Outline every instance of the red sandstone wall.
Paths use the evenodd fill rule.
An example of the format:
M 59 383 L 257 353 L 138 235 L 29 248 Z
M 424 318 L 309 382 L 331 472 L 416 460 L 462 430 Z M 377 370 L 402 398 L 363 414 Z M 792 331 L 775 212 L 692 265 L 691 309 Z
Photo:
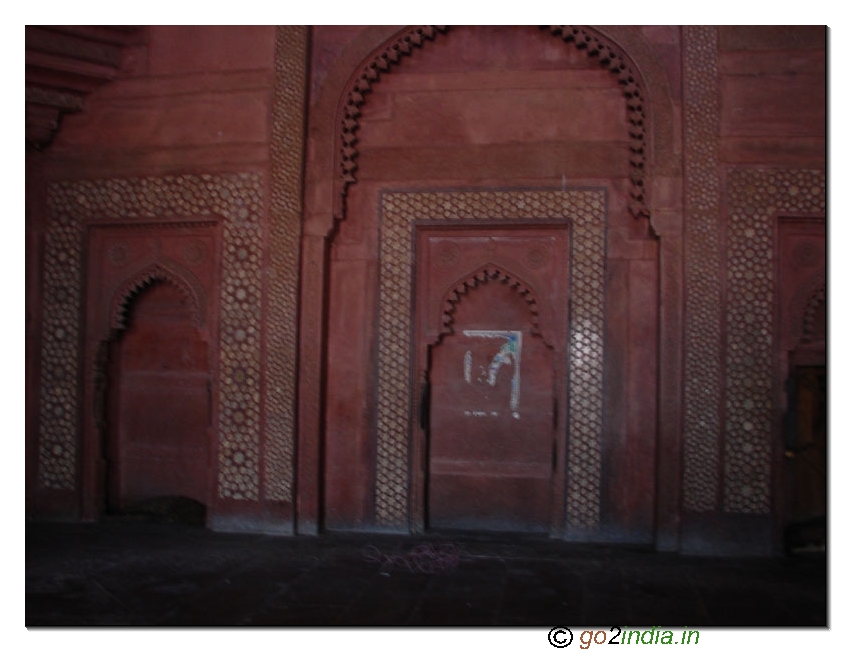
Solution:
M 824 258 L 789 273 L 787 218 L 809 233 L 823 232 L 826 152 L 826 29 L 821 26 L 725 26 L 689 32 L 694 43 L 707 36 L 717 51 L 687 63 L 685 78 L 686 187 L 685 274 L 688 295 L 685 357 L 683 546 L 695 552 L 722 546 L 730 550 L 774 548 L 781 537 L 783 477 L 790 467 L 783 454 L 782 426 L 788 365 L 786 333 L 795 317 L 784 307 L 822 267 Z M 700 193 L 715 183 L 719 195 Z M 806 245 L 823 250 L 823 243 Z
M 88 95 L 84 112 L 66 115 L 55 139 L 46 151 L 27 155 L 27 451 L 27 501 L 33 510 L 78 517 L 81 507 L 80 492 L 41 488 L 38 475 L 39 441 L 46 433 L 39 428 L 40 376 L 43 359 L 43 317 L 51 305 L 43 303 L 43 271 L 48 213 L 46 199 L 48 184 L 64 180 L 92 180 L 96 185 L 127 177 L 152 179 L 156 188 L 163 177 L 253 171 L 266 175 L 270 165 L 271 111 L 273 98 L 275 27 L 237 27 L 149 26 L 142 44 L 126 48 L 124 65 L 119 78 Z M 208 213 L 188 215 L 169 210 L 157 214 L 159 220 L 189 220 L 221 217 Z M 219 312 L 211 308 L 208 332 L 218 332 Z M 88 315 L 104 313 L 108 306 L 87 302 Z M 138 215 L 119 214 L 111 223 L 138 221 Z M 85 436 L 80 432 L 76 453 L 85 455 Z M 140 197 L 121 194 L 116 201 L 135 201 Z M 222 246 L 219 240 L 210 247 L 217 257 Z M 119 276 L 101 279 L 108 285 L 118 281 Z M 85 219 L 99 219 L 105 215 L 91 212 Z M 92 463 L 78 458 L 79 468 Z M 77 354 L 83 358 L 82 340 Z M 221 265 L 220 256 L 212 263 Z M 159 197 L 151 196 L 153 206 Z M 211 473 L 216 463 L 211 459 Z
M 68 159 L 92 169 L 92 173 L 107 176 L 131 169 L 152 173 L 228 167 L 242 169 L 268 164 L 274 58 L 274 27 L 180 26 L 150 26 L 148 30 L 147 44 L 130 53 L 127 72 L 119 79 L 103 87 L 89 97 L 85 112 L 67 116 L 46 158 L 67 170 Z
M 716 77 L 706 76 L 689 56 L 683 27 L 622 28 L 644 60 L 657 60 L 669 96 L 652 99 L 669 109 L 670 149 L 666 159 L 657 159 L 658 143 L 651 139 L 648 154 L 658 173 L 651 186 L 656 228 L 666 237 L 680 229 L 679 239 L 661 260 L 648 222 L 628 215 L 629 151 L 622 97 L 614 77 L 570 44 L 534 28 L 455 28 L 414 53 L 373 86 L 363 107 L 356 184 L 349 189 L 346 217 L 332 238 L 329 267 L 327 357 L 322 505 L 325 525 L 335 530 L 375 525 L 375 370 L 378 263 L 378 196 L 381 189 L 558 187 L 601 186 L 608 190 L 605 345 L 606 355 L 602 522 L 610 536 L 641 541 L 651 539 L 656 522 L 655 485 L 680 485 L 665 510 L 676 532 L 680 513 L 692 551 L 732 537 L 743 519 L 760 523 L 783 509 L 771 491 L 767 508 L 742 488 L 766 470 L 761 460 L 751 466 L 739 459 L 757 458 L 767 444 L 769 479 L 778 486 L 783 468 L 777 436 L 787 351 L 794 345 L 791 318 L 822 267 L 801 265 L 794 252 L 803 239 L 820 251 L 824 240 L 822 194 L 826 146 L 825 33 L 823 27 L 720 27 L 703 60 L 716 63 Z M 274 27 L 152 27 L 144 44 L 129 50 L 123 76 L 89 96 L 84 112 L 66 117 L 52 147 L 27 159 L 27 504 L 38 512 L 78 513 L 79 494 L 37 491 L 38 411 L 47 184 L 54 181 L 254 171 L 269 185 L 276 77 Z M 732 221 L 739 214 L 765 215 L 785 222 L 780 236 L 760 235 L 753 248 L 756 259 L 776 258 L 775 278 L 778 313 L 769 308 L 760 324 L 777 344 L 753 361 L 730 354 L 730 345 L 747 340 L 744 320 L 752 311 L 728 270 L 742 269 L 747 232 Z M 327 97 L 342 60 L 353 74 L 359 61 L 345 61 L 346 52 L 369 36 L 368 27 L 325 26 L 312 28 L 309 101 L 313 118 L 324 100 L 336 106 L 341 97 Z M 337 142 L 333 125 L 315 123 L 307 152 L 307 190 L 315 206 L 331 205 L 334 194 L 324 170 L 334 165 Z M 753 412 L 737 389 L 755 376 L 769 376 L 773 392 L 768 408 Z M 654 387 L 666 377 L 659 365 L 659 346 L 674 367 L 680 352 L 685 388 L 658 396 Z M 683 328 L 666 329 L 676 290 L 687 297 Z M 684 460 L 685 480 L 674 467 L 657 476 L 652 464 L 667 452 Z M 264 204 L 262 233 L 256 250 L 270 249 L 268 206 Z M 689 422 L 711 422 L 711 440 L 677 446 L 704 433 Z M 687 192 L 709 186 L 718 182 L 706 215 L 705 197 Z M 710 222 L 715 250 L 699 246 L 707 237 L 695 226 Z M 734 436 L 756 422 L 755 446 Z M 718 105 L 702 102 L 688 84 L 692 78 Z M 656 449 L 656 430 L 665 427 L 677 434 Z M 232 501 L 232 512 L 254 517 L 247 501 Z M 708 402 L 698 401 L 687 385 L 713 396 Z M 717 291 L 702 289 L 704 276 L 717 279 Z M 717 328 L 717 339 L 706 335 L 706 323 Z M 322 229 L 310 221 L 306 227 L 313 234 Z
M 726 26 L 719 29 L 719 53 L 721 105 L 721 158 L 724 165 L 754 164 L 791 167 L 812 166 L 821 168 L 825 165 L 826 129 L 826 29 L 821 26 Z

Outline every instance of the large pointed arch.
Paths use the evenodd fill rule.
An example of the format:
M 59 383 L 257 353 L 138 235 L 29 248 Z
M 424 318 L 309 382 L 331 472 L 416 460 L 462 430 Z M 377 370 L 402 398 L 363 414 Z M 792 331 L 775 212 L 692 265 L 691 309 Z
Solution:
M 329 244 L 340 221 L 346 218 L 346 194 L 357 180 L 357 136 L 359 109 L 366 103 L 373 84 L 422 47 L 435 47 L 446 35 L 440 30 L 418 33 L 411 27 L 381 26 L 364 28 L 344 48 L 313 89 L 308 120 L 308 156 L 305 175 L 305 194 L 300 289 L 301 297 L 299 359 L 298 485 L 297 530 L 308 533 L 318 531 L 320 486 L 319 443 L 323 435 L 324 381 L 327 334 L 327 284 Z M 639 90 L 623 100 L 630 126 L 631 214 L 650 217 L 653 232 L 662 239 L 659 251 L 659 295 L 665 296 L 660 311 L 659 396 L 670 416 L 669 423 L 661 425 L 660 439 L 668 440 L 672 452 L 664 456 L 658 470 L 665 478 L 663 492 L 678 495 L 681 488 L 676 450 L 678 430 L 681 343 L 680 330 L 682 297 L 681 274 L 681 152 L 677 150 L 675 107 L 666 66 L 642 29 L 633 27 L 577 28 L 545 27 L 553 36 L 599 60 L 610 72 L 627 74 L 622 89 Z M 659 548 L 675 548 L 679 541 L 676 498 L 658 502 Z M 628 62 L 624 67 L 607 67 L 609 61 Z M 579 517 L 595 518 L 592 513 L 575 514 Z
M 333 165 L 336 169 L 334 181 L 335 198 L 334 215 L 337 219 L 345 219 L 347 189 L 357 182 L 358 131 L 361 108 L 374 84 L 401 63 L 403 59 L 450 30 L 447 26 L 426 25 L 403 29 L 388 39 L 361 62 L 346 84 L 337 110 L 335 140 L 338 144 Z M 648 217 L 650 213 L 647 188 L 650 141 L 650 123 L 647 103 L 648 96 L 642 76 L 636 64 L 611 38 L 592 28 L 567 25 L 552 25 L 541 27 L 597 60 L 600 66 L 616 75 L 624 96 L 629 124 L 630 150 L 629 164 L 631 184 L 629 210 L 634 217 Z M 670 129 L 669 107 L 659 106 L 656 112 L 669 119 L 657 121 Z M 666 86 L 664 77 L 656 70 L 653 76 L 657 84 Z M 673 138 L 663 137 L 658 141 L 670 144 Z M 650 60 L 646 50 L 640 53 Z

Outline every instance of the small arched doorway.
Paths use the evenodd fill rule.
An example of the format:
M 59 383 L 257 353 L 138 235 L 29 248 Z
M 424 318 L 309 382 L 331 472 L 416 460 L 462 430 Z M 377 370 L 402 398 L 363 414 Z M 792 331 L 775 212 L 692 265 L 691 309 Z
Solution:
M 210 475 L 211 386 L 209 343 L 196 322 L 189 297 L 174 284 L 164 279 L 157 279 L 129 298 L 125 328 L 109 345 L 107 413 L 105 442 L 106 476 L 106 507 L 108 514 L 160 508 L 162 514 L 175 515 L 174 508 L 185 511 L 190 502 L 207 505 Z M 190 509 L 195 520 L 198 509 Z

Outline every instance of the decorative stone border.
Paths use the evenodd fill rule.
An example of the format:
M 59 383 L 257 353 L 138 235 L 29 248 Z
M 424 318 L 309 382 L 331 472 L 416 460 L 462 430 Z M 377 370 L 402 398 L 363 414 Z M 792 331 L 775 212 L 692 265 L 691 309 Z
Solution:
M 572 222 L 571 301 L 569 355 L 570 394 L 567 481 L 567 529 L 596 529 L 600 516 L 603 373 L 604 279 L 607 198 L 603 189 L 573 189 L 562 191 L 389 192 L 381 196 L 379 302 L 376 519 L 380 525 L 404 530 L 408 525 L 410 432 L 412 387 L 410 373 L 411 355 L 413 264 L 413 229 L 416 221 L 482 222 L 551 220 Z
M 712 26 L 689 26 L 684 28 L 684 118 L 686 194 L 685 253 L 686 310 L 684 340 L 684 371 L 683 502 L 685 509 L 692 511 L 712 511 L 717 508 L 720 480 L 721 413 L 723 375 L 721 326 L 722 318 L 722 279 L 718 271 L 722 266 L 719 149 L 720 125 L 719 78 L 717 55 L 717 28 Z
M 305 26 L 278 26 L 276 30 L 274 95 L 271 131 L 271 178 L 269 228 L 269 280 L 267 288 L 266 342 L 264 410 L 266 435 L 263 457 L 264 478 L 263 497 L 271 501 L 292 502 L 294 490 L 293 472 L 295 449 L 298 341 L 298 312 L 304 135 L 308 58 L 307 53 L 309 28 Z
M 777 293 L 774 267 L 776 218 L 780 213 L 824 215 L 826 207 L 825 172 L 821 170 L 769 170 L 736 168 L 729 171 L 727 182 L 729 205 L 727 268 L 726 425 L 724 445 L 724 511 L 732 513 L 765 514 L 771 512 L 771 475 L 774 427 L 774 406 L 773 381 L 775 363 L 774 354 L 774 309 Z
M 262 181 L 259 173 L 213 175 L 191 175 L 52 183 L 48 188 L 48 219 L 45 242 L 43 345 L 42 349 L 38 485 L 42 488 L 76 490 L 79 447 L 80 346 L 82 338 L 80 315 L 84 307 L 79 287 L 86 285 L 82 263 L 85 225 L 103 221 L 142 223 L 192 221 L 206 216 L 223 218 L 219 372 L 220 381 L 218 496 L 249 501 L 259 499 L 260 399 L 261 368 L 260 335 L 262 260 Z

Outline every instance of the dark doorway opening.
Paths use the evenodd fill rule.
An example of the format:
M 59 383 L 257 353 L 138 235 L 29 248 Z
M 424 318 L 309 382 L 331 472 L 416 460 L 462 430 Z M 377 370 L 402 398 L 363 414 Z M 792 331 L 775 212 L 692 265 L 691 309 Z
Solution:
M 789 383 L 789 407 L 786 423 L 785 458 L 786 504 L 784 540 L 786 553 L 825 550 L 827 531 L 827 374 L 825 365 L 797 365 L 792 368 Z

